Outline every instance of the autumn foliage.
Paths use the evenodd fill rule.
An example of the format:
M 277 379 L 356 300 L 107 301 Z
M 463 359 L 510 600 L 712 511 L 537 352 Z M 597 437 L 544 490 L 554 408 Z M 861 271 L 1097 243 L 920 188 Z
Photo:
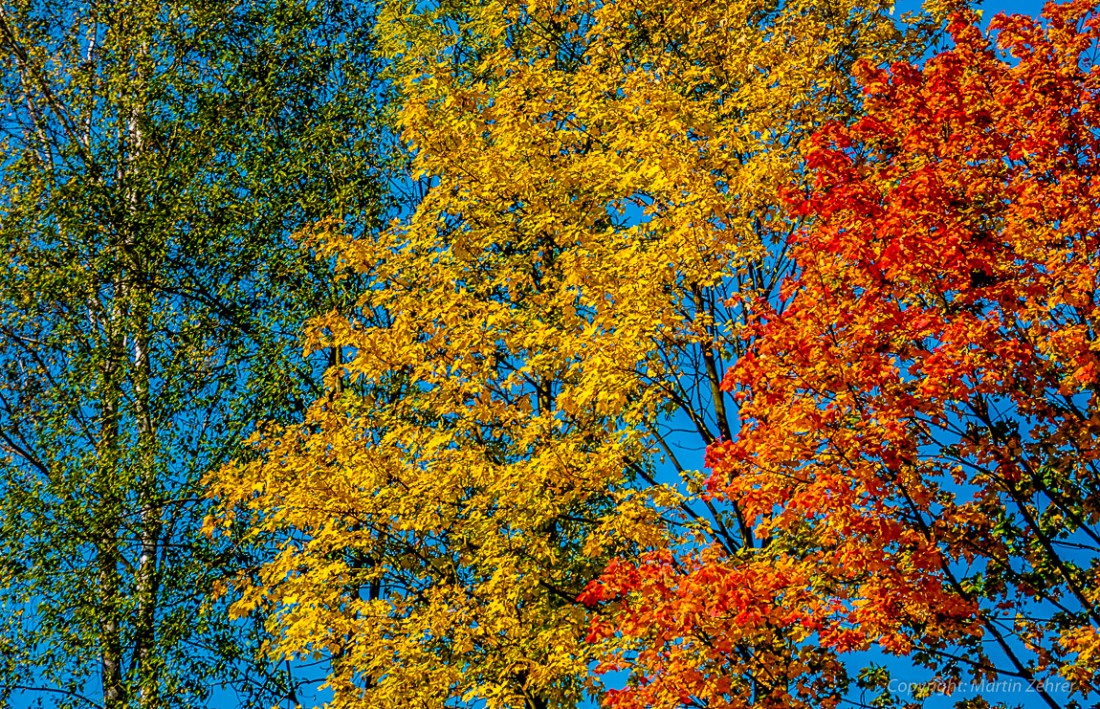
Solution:
M 920 13 L 895 12 L 893 0 L 353 0 L 178 1 L 6 0 L 0 8 L 0 175 L 0 573 L 0 707 L 28 696 L 44 706 L 160 709 L 221 703 L 211 687 L 235 687 L 240 707 L 300 706 L 316 684 L 329 709 L 740 709 L 1028 705 L 1082 709 L 1100 686 L 1100 35 L 1100 0 L 1050 4 L 1042 17 L 998 16 L 986 27 L 969 0 L 926 0 Z
M 918 54 L 932 19 L 898 26 L 880 1 L 687 3 L 624 2 L 387 4 L 379 35 L 399 100 L 397 121 L 420 193 L 414 211 L 380 233 L 349 239 L 335 223 L 310 241 L 370 285 L 358 304 L 314 323 L 306 348 L 333 354 L 328 394 L 314 403 L 301 427 L 269 428 L 257 441 L 257 457 L 221 471 L 210 487 L 224 505 L 214 526 L 272 540 L 271 561 L 238 581 L 236 613 L 270 612 L 275 656 L 331 658 L 334 707 L 574 707 L 604 691 L 594 667 L 604 650 L 586 640 L 592 611 L 576 599 L 612 556 L 670 547 L 696 539 L 734 549 L 754 541 L 735 508 L 717 511 L 684 492 L 700 489 L 702 460 L 676 462 L 673 415 L 686 420 L 695 451 L 731 435 L 731 396 L 720 389 L 722 373 L 744 345 L 736 334 L 759 299 L 768 300 L 789 263 L 782 255 L 791 224 L 781 213 L 777 192 L 800 172 L 797 145 L 825 120 L 849 116 L 859 97 L 849 69 L 860 55 L 886 59 Z M 656 477 L 662 455 L 676 471 L 669 478 Z
M 586 594 L 588 602 L 617 608 L 617 615 L 594 622 L 593 636 L 619 650 L 605 667 L 629 667 L 633 680 L 608 700 L 614 707 L 835 705 L 860 665 L 849 653 L 871 649 L 907 659 L 903 680 L 926 679 L 931 693 L 966 683 L 1016 677 L 1032 688 L 1031 700 L 1062 707 L 1067 695 L 1052 696 L 1050 678 L 1067 681 L 1078 700 L 1093 694 L 1100 678 L 1100 390 L 1097 208 L 1100 202 L 1100 73 L 1092 65 L 1099 29 L 1092 2 L 1048 6 L 1045 20 L 1000 15 L 989 25 L 995 44 L 982 35 L 974 15 L 956 15 L 948 26 L 955 45 L 924 65 L 860 66 L 866 104 L 857 121 L 832 123 L 815 136 L 806 155 L 812 187 L 788 194 L 789 208 L 810 221 L 790 239 L 798 272 L 748 332 L 756 344 L 728 373 L 723 386 L 736 396 L 743 423 L 735 438 L 710 446 L 707 496 L 742 510 L 762 547 L 729 555 L 713 548 L 618 562 Z M 747 661 L 769 651 L 772 635 L 794 642 L 802 664 L 759 665 L 745 678 Z M 869 665 L 858 674 L 859 687 L 884 695 L 892 689 L 887 665 Z
M 906 35 L 877 4 L 682 4 L 673 12 L 624 1 L 613 4 L 386 6 L 380 42 L 400 101 L 396 120 L 420 191 L 414 210 L 379 233 L 350 238 L 331 220 L 306 239 L 367 285 L 356 306 L 315 321 L 305 344 L 331 358 L 327 389 L 299 426 L 266 429 L 255 440 L 258 456 L 222 470 L 210 483 L 222 506 L 208 526 L 272 545 L 269 561 L 236 579 L 236 614 L 268 612 L 274 657 L 327 657 L 334 706 L 571 707 L 594 695 L 608 707 L 834 707 L 861 691 L 880 703 L 917 701 L 974 680 L 1021 679 L 1049 706 L 1090 694 L 1100 672 L 1100 504 L 1097 328 L 1098 75 L 1090 64 L 1098 33 L 1089 3 L 1050 6 L 1045 20 L 998 16 L 987 40 L 973 14 L 953 13 L 948 28 L 954 47 L 916 67 L 918 24 Z M 675 459 L 676 417 L 707 452 L 708 479 Z M 897 691 L 897 677 L 928 682 L 914 693 Z M 601 676 L 625 670 L 626 686 L 608 689 Z M 1058 696 L 1046 686 L 1056 676 L 1069 684 Z M 662 458 L 679 478 L 660 478 Z

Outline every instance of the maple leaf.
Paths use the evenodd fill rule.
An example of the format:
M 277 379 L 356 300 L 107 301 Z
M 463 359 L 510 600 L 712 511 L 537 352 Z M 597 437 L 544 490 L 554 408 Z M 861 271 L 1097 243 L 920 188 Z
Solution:
M 726 663 L 744 658 L 747 629 L 767 618 L 767 626 L 803 631 L 803 648 L 828 663 L 870 648 L 912 659 L 914 669 L 957 684 L 964 671 L 989 680 L 1022 676 L 1049 707 L 1062 705 L 1049 686 L 1062 676 L 1070 696 L 1089 697 L 1100 680 L 1096 649 L 1100 556 L 1098 495 L 1097 280 L 1100 118 L 1097 76 L 1088 59 L 1098 46 L 1094 2 L 1048 5 L 1044 20 L 1000 15 L 991 25 L 997 44 L 982 35 L 975 14 L 957 14 L 948 25 L 955 44 L 920 67 L 897 63 L 888 70 L 861 69 L 868 84 L 861 116 L 827 125 L 809 144 L 810 193 L 791 188 L 785 195 L 807 222 L 790 239 L 797 271 L 784 308 L 774 308 L 752 328 L 753 352 L 734 365 L 723 386 L 739 392 L 743 424 L 735 440 L 711 445 L 708 490 L 715 502 L 740 508 L 768 543 L 762 552 L 698 561 L 676 574 L 640 563 L 643 578 L 623 587 L 609 574 L 599 597 L 628 599 L 637 624 L 658 623 L 688 597 L 718 609 L 716 597 L 731 586 L 749 590 L 739 611 L 716 624 L 701 617 L 671 626 L 646 686 L 697 688 L 698 637 L 743 653 L 722 655 Z M 786 679 L 774 678 L 763 705 L 794 706 Z M 834 674 L 808 694 L 812 702 L 836 701 L 829 684 L 848 680 L 833 664 Z M 628 691 L 658 706 L 678 703 L 640 688 Z

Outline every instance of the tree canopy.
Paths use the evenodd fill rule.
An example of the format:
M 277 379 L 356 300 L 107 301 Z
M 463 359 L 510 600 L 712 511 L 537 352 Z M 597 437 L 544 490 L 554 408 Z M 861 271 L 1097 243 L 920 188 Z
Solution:
M 269 430 L 256 440 L 261 457 L 223 470 L 210 481 L 223 506 L 217 524 L 288 535 L 278 557 L 241 583 L 237 610 L 276 608 L 276 653 L 332 655 L 333 706 L 416 706 L 571 707 L 605 690 L 590 670 L 603 651 L 586 641 L 591 614 L 576 598 L 612 556 L 695 543 L 715 544 L 731 553 L 757 546 L 749 524 L 734 504 L 720 510 L 699 497 L 702 460 L 679 463 L 675 430 L 686 420 L 696 449 L 731 437 L 737 418 L 721 385 L 723 371 L 745 348 L 739 333 L 761 300 L 773 296 L 790 265 L 785 239 L 796 223 L 784 213 L 777 194 L 802 173 L 797 145 L 826 121 L 850 117 L 860 100 L 850 66 L 862 56 L 880 62 L 919 56 L 935 22 L 927 16 L 899 26 L 880 2 L 704 3 L 460 3 L 387 6 L 380 16 L 380 46 L 398 95 L 397 123 L 424 193 L 413 213 L 379 233 L 351 239 L 326 228 L 317 241 L 373 284 L 354 310 L 318 320 L 310 344 L 347 353 L 303 425 Z M 792 638 L 766 638 L 784 649 L 753 662 L 794 662 Z M 660 478 L 662 455 L 677 471 Z
M 274 702 L 287 689 L 268 664 L 250 668 L 258 642 L 206 597 L 219 577 L 248 561 L 239 549 L 209 543 L 198 532 L 207 506 L 198 483 L 203 474 L 244 453 L 240 443 L 258 419 L 300 419 L 300 408 L 321 389 L 314 365 L 300 360 L 297 336 L 306 317 L 329 310 L 339 297 L 326 265 L 306 259 L 290 238 L 295 230 L 335 213 L 365 229 L 382 212 L 376 146 L 382 134 L 370 21 L 358 5 L 275 0 L 237 4 L 218 2 L 108 2 L 17 0 L 0 5 L 0 135 L 3 177 L 0 189 L 0 389 L 0 703 L 42 700 L 69 707 L 205 706 L 213 686 L 231 683 L 247 701 Z
M 124 2 L 0 1 L 0 170 L 0 469 L 0 704 L 32 697 L 54 706 L 150 709 L 224 704 L 212 687 L 232 686 L 242 707 L 302 706 L 313 684 L 331 709 L 707 709 L 1046 705 L 1081 708 L 1100 685 L 1100 543 L 1098 277 L 1100 30 L 1096 0 L 1050 4 L 1042 17 L 998 16 L 987 25 L 965 0 L 936 0 L 907 15 L 882 0 L 610 0 Z
M 748 697 L 726 679 L 743 661 L 732 649 L 758 634 L 785 627 L 812 659 L 827 650 L 826 680 L 844 680 L 835 663 L 868 649 L 909 659 L 902 679 L 925 683 L 915 699 L 1009 679 L 1051 708 L 1093 696 L 1097 685 L 1099 508 L 1097 495 L 1096 242 L 1098 75 L 1091 58 L 1098 43 L 1093 3 L 1047 7 L 1045 24 L 1020 16 L 994 18 L 995 44 L 981 34 L 975 14 L 956 14 L 949 25 L 955 44 L 923 65 L 856 66 L 867 97 L 854 121 L 832 123 L 816 134 L 806 155 L 810 185 L 787 194 L 790 209 L 808 220 L 789 240 L 796 273 L 781 289 L 786 307 L 764 306 L 746 332 L 755 345 L 728 373 L 723 385 L 739 402 L 743 425 L 735 439 L 712 444 L 706 496 L 742 510 L 762 544 L 753 554 L 728 555 L 710 548 L 615 565 L 589 592 L 590 599 L 619 598 L 629 621 L 598 623 L 597 633 L 642 638 L 654 649 L 631 657 L 637 682 L 611 704 L 634 707 L 705 702 L 713 706 L 744 706 Z M 838 696 L 823 702 L 811 659 L 770 677 L 764 705 L 836 705 Z M 897 695 L 886 663 L 864 667 L 858 682 L 882 703 L 914 701 Z M 962 704 L 975 707 L 998 697 L 977 691 Z

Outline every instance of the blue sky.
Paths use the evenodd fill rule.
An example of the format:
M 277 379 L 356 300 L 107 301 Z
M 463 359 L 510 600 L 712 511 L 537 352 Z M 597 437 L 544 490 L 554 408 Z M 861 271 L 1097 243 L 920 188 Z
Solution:
M 986 22 L 995 15 L 1001 12 L 1025 14 L 1034 16 L 1040 13 L 1044 3 L 1038 0 L 987 0 L 978 4 L 983 14 L 983 21 Z M 898 13 L 918 10 L 922 4 L 919 0 L 898 0 L 894 10 Z

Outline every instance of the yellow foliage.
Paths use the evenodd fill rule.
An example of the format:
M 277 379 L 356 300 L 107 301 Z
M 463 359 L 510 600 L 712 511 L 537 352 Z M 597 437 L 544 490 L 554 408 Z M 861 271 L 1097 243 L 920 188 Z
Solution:
M 281 654 L 328 653 L 335 707 L 443 707 L 447 702 L 534 709 L 572 706 L 601 689 L 588 668 L 599 659 L 585 638 L 589 612 L 574 599 L 611 556 L 703 536 L 733 549 L 754 544 L 747 526 L 732 530 L 706 515 L 679 529 L 667 521 L 684 503 L 676 488 L 654 483 L 656 459 L 674 453 L 667 443 L 673 412 L 684 417 L 701 447 L 736 430 L 731 400 L 717 388 L 738 347 L 735 335 L 759 298 L 773 298 L 785 268 L 784 243 L 792 225 L 778 209 L 777 189 L 798 177 L 798 143 L 823 120 L 847 114 L 856 95 L 847 68 L 859 56 L 885 61 L 920 48 L 890 19 L 888 3 L 851 0 L 737 1 L 454 2 L 388 4 L 379 37 L 399 99 L 395 117 L 423 195 L 410 217 L 369 238 L 347 239 L 329 222 L 316 243 L 373 283 L 356 313 L 333 314 L 314 324 L 306 348 L 337 348 L 347 356 L 301 427 L 262 437 L 257 459 L 222 470 L 210 482 L 226 520 L 266 536 L 287 530 L 293 538 L 245 589 L 239 613 L 261 602 L 279 610 L 272 621 Z

